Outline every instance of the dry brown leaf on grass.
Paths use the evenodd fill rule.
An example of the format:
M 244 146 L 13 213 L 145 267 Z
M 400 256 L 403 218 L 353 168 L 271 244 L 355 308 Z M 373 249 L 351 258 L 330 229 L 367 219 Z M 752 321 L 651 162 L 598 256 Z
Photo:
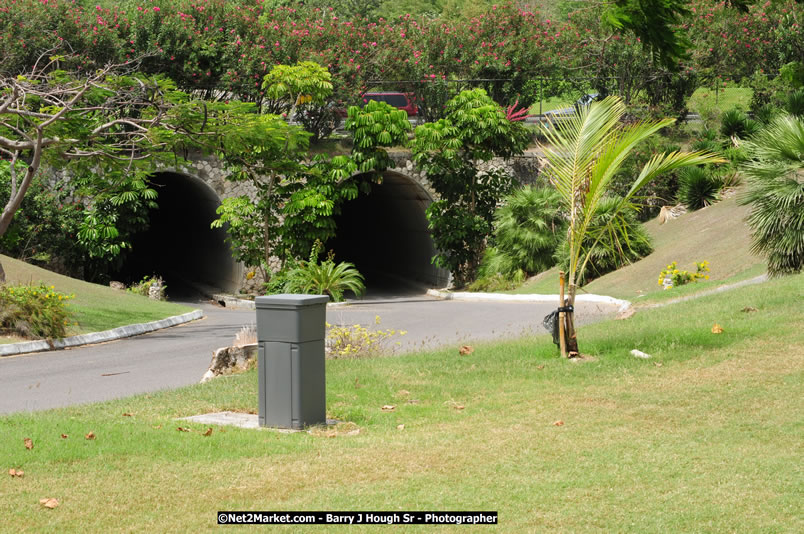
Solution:
M 207 429 L 202 435 L 206 437 L 211 436 L 213 430 L 211 427 Z
M 55 508 L 59 505 L 59 501 L 57 499 L 53 498 L 43 498 L 39 500 L 40 504 L 46 508 L 51 509 Z
M 663 364 L 660 362 L 654 362 L 654 365 L 658 367 L 661 367 Z
M 69 436 L 66 434 L 62 433 L 61 435 L 60 433 L 60 437 L 63 439 L 67 439 Z
M 741 311 L 745 313 L 757 312 L 758 310 L 757 308 L 749 306 L 745 306 Z
M 381 409 L 382 411 L 387 412 L 395 411 L 396 407 L 395 405 L 383 405 Z
M 89 433 L 85 435 L 85 439 L 88 440 L 94 440 L 96 437 L 93 431 L 90 431 Z
M 563 420 L 558 420 L 553 423 L 554 426 L 563 426 L 564 424 Z
M 711 330 L 713 334 L 720 334 L 724 332 L 724 330 L 719 324 L 715 323 L 712 328 Z
M 464 405 L 452 400 L 446 402 L 443 404 L 447 405 L 452 408 L 459 411 L 465 409 L 465 405 Z
M 466 345 L 462 345 L 459 350 L 459 354 L 462 356 L 468 355 L 474 352 L 474 348 L 472 346 Z
M 190 432 L 190 429 L 182 427 L 177 427 L 176 430 L 182 432 Z
M 18 470 L 11 468 L 13 469 L 9 469 L 9 475 L 13 478 L 21 478 L 25 475 L 23 470 Z
M 403 424 L 401 424 L 397 426 L 398 431 L 399 430 L 403 430 L 405 429 L 405 425 Z
M 24 438 L 24 444 L 26 449 L 31 450 L 33 449 L 33 442 L 31 438 Z
M 131 413 L 126 412 L 121 415 L 124 417 L 131 417 L 134 415 Z
M 544 369 L 545 365 L 539 365 L 535 368 L 537 368 L 537 370 L 541 370 Z

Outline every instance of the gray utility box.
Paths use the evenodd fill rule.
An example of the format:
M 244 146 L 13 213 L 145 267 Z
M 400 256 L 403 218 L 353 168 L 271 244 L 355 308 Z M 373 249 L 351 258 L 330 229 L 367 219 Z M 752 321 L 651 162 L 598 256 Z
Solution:
M 300 429 L 310 425 L 326 423 L 325 362 L 325 324 L 328 296 L 282 294 L 256 298 L 258 349 L 259 395 L 259 426 Z

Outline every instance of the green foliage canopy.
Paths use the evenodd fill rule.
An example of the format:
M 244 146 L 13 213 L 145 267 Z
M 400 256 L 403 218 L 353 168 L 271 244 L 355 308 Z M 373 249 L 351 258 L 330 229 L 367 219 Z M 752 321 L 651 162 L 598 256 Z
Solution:
M 501 198 L 512 190 L 513 178 L 501 168 L 481 168 L 494 157 L 507 158 L 523 152 L 529 140 L 529 134 L 522 124 L 508 120 L 503 109 L 489 97 L 482 88 L 462 92 L 448 102 L 446 108 L 446 117 L 435 122 L 417 126 L 412 147 L 414 162 L 425 171 L 440 199 L 431 203 L 426 212 L 435 244 L 439 251 L 435 259 L 436 264 L 450 270 L 456 285 L 460 287 L 472 280 L 485 248 L 485 241 L 492 231 L 493 212 Z

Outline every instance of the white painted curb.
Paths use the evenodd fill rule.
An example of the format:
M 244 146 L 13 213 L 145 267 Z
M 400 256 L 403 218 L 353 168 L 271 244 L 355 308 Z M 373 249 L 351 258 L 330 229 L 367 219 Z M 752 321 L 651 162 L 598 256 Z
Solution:
M 522 294 L 508 294 L 492 293 L 470 292 L 452 292 L 433 289 L 428 289 L 427 294 L 431 296 L 447 300 L 482 301 L 536 302 L 558 303 L 559 295 Z M 608 304 L 618 306 L 618 313 L 622 312 L 631 307 L 631 302 L 606 296 L 589 294 L 576 295 L 576 303 L 583 302 L 601 304 Z
M 128 325 L 105 331 L 78 335 L 50 341 L 41 340 L 35 341 L 0 345 L 0 357 L 28 353 L 56 350 L 83 345 L 106 342 L 142 334 L 197 320 L 204 316 L 202 310 L 198 309 L 188 313 L 152 322 Z

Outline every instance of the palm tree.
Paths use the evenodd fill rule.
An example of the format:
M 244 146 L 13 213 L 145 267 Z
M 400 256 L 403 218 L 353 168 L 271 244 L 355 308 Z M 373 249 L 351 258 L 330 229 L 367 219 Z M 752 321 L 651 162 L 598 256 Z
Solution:
M 777 276 L 799 272 L 804 268 L 804 119 L 791 116 L 777 118 L 772 124 L 752 138 L 746 145 L 753 158 L 742 166 L 748 180 L 748 191 L 739 198 L 741 204 L 752 204 L 747 221 L 752 230 L 752 252 L 768 256 L 768 275 Z
M 591 253 L 611 229 L 606 226 L 601 227 L 592 225 L 597 208 L 608 192 L 613 178 L 629 155 L 640 142 L 675 121 L 671 119 L 622 125 L 620 121 L 627 108 L 617 96 L 608 98 L 581 109 L 572 117 L 562 121 L 545 132 L 550 145 L 542 147 L 549 165 L 546 171 L 551 182 L 559 193 L 569 218 L 567 233 L 569 252 L 569 264 L 567 276 L 568 296 L 565 305 L 574 306 L 579 276 L 585 269 Z M 656 176 L 685 166 L 725 162 L 722 158 L 706 152 L 674 152 L 654 155 L 644 166 L 631 187 L 612 214 L 611 224 L 617 224 L 617 212 L 626 209 L 635 193 Z M 565 316 L 565 326 L 569 343 L 567 347 L 570 356 L 578 354 L 573 312 L 569 311 Z

